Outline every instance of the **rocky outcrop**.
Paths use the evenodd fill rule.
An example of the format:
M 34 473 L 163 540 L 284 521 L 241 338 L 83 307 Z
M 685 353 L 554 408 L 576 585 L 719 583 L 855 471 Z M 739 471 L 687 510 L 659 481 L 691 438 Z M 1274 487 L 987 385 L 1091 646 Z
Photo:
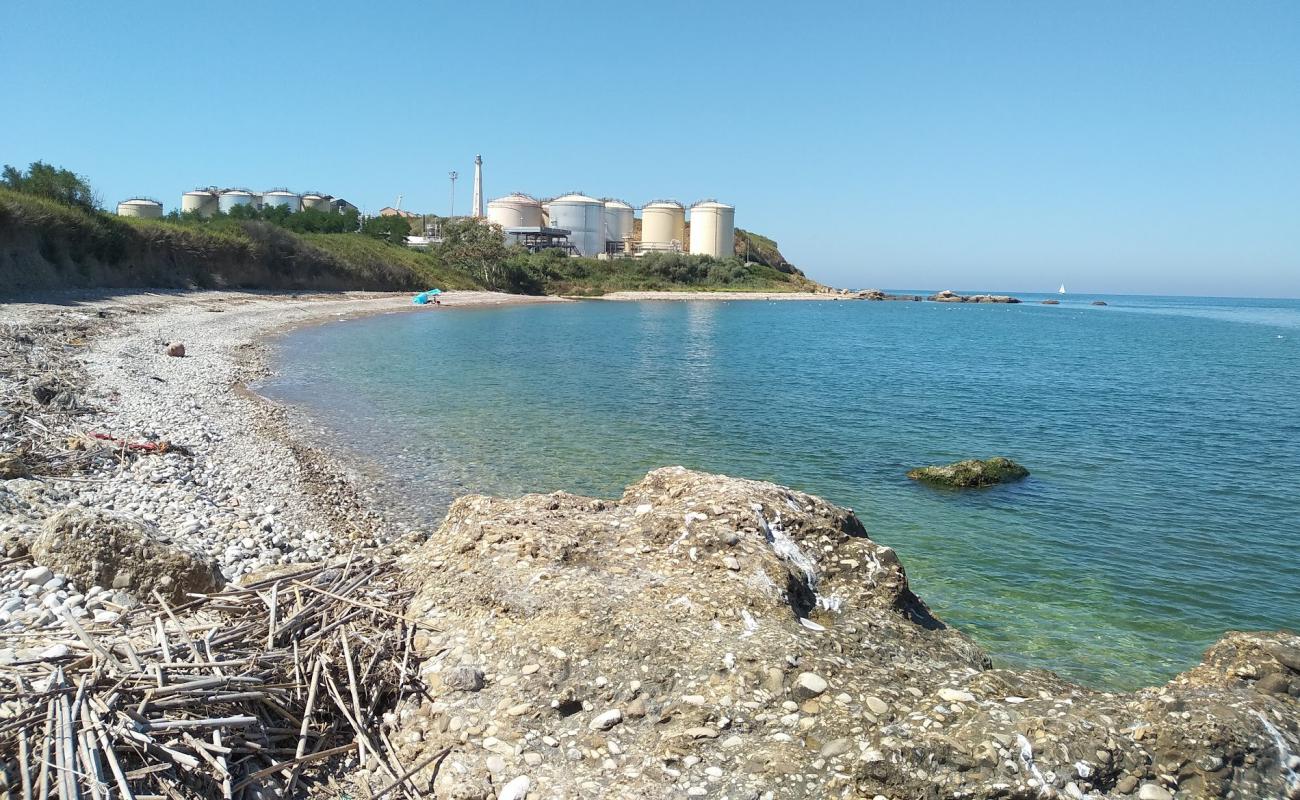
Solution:
M 890 294 L 878 289 L 863 289 L 851 294 L 857 299 L 861 299 L 871 301 L 901 301 L 918 302 L 924 299 L 919 295 L 904 295 Z
M 415 764 L 450 747 L 433 787 L 438 797 L 489 798 L 503 787 L 525 786 L 540 797 L 927 798 L 1149 797 L 1158 790 L 1182 797 L 1285 797 L 1290 758 L 1299 737 L 1300 636 L 1232 635 L 1211 651 L 1205 663 L 1161 689 L 1122 695 L 1090 691 L 1045 672 L 995 669 L 975 643 L 937 619 L 912 592 L 894 551 L 870 538 L 853 512 L 779 486 L 674 468 L 653 471 L 614 502 L 559 493 L 505 500 L 474 496 L 458 499 L 438 532 L 404 560 L 415 594 L 405 615 L 426 625 L 411 644 L 432 692 L 394 710 L 388 737 L 403 750 L 401 763 Z
M 1042 301 L 1041 300 L 1041 304 L 1046 305 L 1060 305 L 1060 301 L 1053 299 L 1047 299 Z
M 1023 479 L 1030 474 L 1028 470 L 1019 464 L 1005 457 L 995 457 L 986 460 L 976 459 L 966 460 L 943 466 L 930 466 L 913 469 L 907 473 L 907 478 L 931 484 L 955 488 L 974 488 L 994 485 Z
M 985 303 L 1008 304 L 1017 304 L 1021 302 L 1018 298 L 1010 296 L 981 294 L 973 295 L 961 295 L 949 290 L 944 290 L 929 296 L 929 300 L 935 302 L 964 303 Z
M 1099 300 L 1091 301 L 1091 305 L 1096 306 L 1106 306 L 1109 304 L 1105 301 Z
M 146 599 L 155 590 L 170 602 L 181 602 L 189 592 L 204 593 L 211 592 L 225 583 L 216 563 L 200 553 L 186 549 L 168 539 L 154 526 L 141 520 L 119 515 L 70 508 L 50 518 L 31 544 L 31 555 L 36 563 L 72 578 L 79 585 L 121 590 Z

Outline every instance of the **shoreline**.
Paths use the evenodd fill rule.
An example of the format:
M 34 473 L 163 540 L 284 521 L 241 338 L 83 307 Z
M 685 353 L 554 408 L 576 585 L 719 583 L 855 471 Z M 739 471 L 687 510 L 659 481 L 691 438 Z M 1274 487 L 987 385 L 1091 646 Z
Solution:
M 558 493 L 510 499 L 465 497 L 455 503 L 440 533 L 396 524 L 371 504 L 331 441 L 317 443 L 292 423 L 290 409 L 247 388 L 268 373 L 269 337 L 303 325 L 413 310 L 408 294 L 287 295 L 207 292 L 113 294 L 74 302 L 0 304 L 0 328 L 19 348 L 0 351 L 0 394 L 54 375 L 83 409 L 32 442 L 46 461 L 33 477 L 0 481 L 0 600 L 21 602 L 0 612 L 0 665 L 66 662 L 90 653 L 63 625 L 67 613 L 101 636 L 137 604 L 116 588 L 71 587 L 57 572 L 29 594 L 31 561 L 10 548 L 67 505 L 122 513 L 154 523 L 176 543 L 211 556 L 234 583 L 376 553 L 397 558 L 385 578 L 414 585 L 412 603 L 377 613 L 430 622 L 406 643 L 427 694 L 412 693 L 371 722 L 391 735 L 382 752 L 418 765 L 445 746 L 453 755 L 436 788 L 440 794 L 535 780 L 544 796 L 665 796 L 685 793 L 817 797 L 850 787 L 862 796 L 1046 796 L 1131 796 L 1200 785 L 1251 796 L 1283 785 L 1295 726 L 1283 715 L 1300 694 L 1300 638 L 1282 634 L 1228 634 L 1195 666 L 1163 686 L 1116 693 L 1075 685 L 1048 671 L 992 668 L 976 643 L 935 618 L 910 589 L 895 552 L 866 536 L 852 512 L 785 487 L 668 467 L 653 471 L 616 501 Z M 134 454 L 109 450 L 99 465 L 62 478 L 51 474 L 68 435 L 94 431 L 128 442 L 174 442 L 185 449 Z M 562 301 L 480 293 L 448 293 L 446 308 Z M 390 784 L 393 775 L 338 757 L 361 794 Z M 185 342 L 183 359 L 164 355 L 167 341 Z M 1283 733 L 1259 729 L 1271 714 Z M 1250 757 L 1249 769 L 1219 770 Z
M 291 424 L 289 410 L 250 388 L 268 373 L 269 338 L 306 326 L 384 314 L 430 310 L 410 303 L 410 293 L 283 294 L 235 292 L 64 292 L 0 304 L 0 325 L 39 330 L 34 347 L 51 373 L 69 376 L 82 409 L 58 435 L 104 434 L 122 441 L 166 441 L 184 446 L 194 455 L 148 454 L 112 468 L 100 466 L 87 475 L 42 476 L 10 482 L 17 501 L 0 504 L 0 536 L 6 543 L 39 531 L 41 522 L 66 504 L 136 513 L 217 559 L 229 580 L 259 569 L 334 557 L 359 538 L 372 546 L 404 535 L 359 499 L 362 491 L 328 443 L 317 444 Z M 437 310 L 567 301 L 484 292 L 453 292 Z M 19 565 L 0 569 L 0 595 L 14 592 Z M 170 358 L 162 351 L 170 340 L 186 344 L 185 358 Z M 359 536 L 360 521 L 376 527 L 377 536 Z M 0 615 L 0 632 L 18 618 Z

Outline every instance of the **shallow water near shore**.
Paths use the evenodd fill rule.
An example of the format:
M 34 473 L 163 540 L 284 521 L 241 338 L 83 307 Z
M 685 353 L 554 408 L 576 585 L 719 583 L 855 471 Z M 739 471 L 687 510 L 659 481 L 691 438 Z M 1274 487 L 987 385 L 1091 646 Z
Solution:
M 1062 305 L 975 306 L 897 302 L 593 302 L 484 309 L 439 309 L 330 323 L 277 338 L 276 376 L 257 390 L 294 408 L 370 468 L 374 491 L 396 514 L 433 524 L 454 496 L 470 492 L 506 495 L 559 489 L 613 498 L 652 467 L 672 464 L 783 483 L 856 509 L 873 538 L 898 549 L 917 593 L 945 620 L 973 636 L 999 663 L 1048 668 L 1094 686 L 1124 689 L 1163 681 L 1198 661 L 1201 651 L 1225 630 L 1295 628 L 1300 619 L 1300 488 L 1300 301 L 1114 297 L 1106 308 L 1067 298 Z M 905 480 L 910 467 L 990 455 L 1011 456 L 1033 472 L 1023 483 L 964 493 L 936 490 Z

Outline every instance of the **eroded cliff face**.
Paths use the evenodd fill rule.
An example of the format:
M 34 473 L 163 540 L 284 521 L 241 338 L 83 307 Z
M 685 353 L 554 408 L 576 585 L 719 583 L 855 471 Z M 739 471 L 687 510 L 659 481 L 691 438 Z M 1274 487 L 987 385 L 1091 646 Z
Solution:
M 972 797 L 1300 797 L 1295 777 L 1300 683 L 1300 638 L 1289 634 L 1231 634 L 1208 652 L 1206 662 L 1163 687 L 1130 694 L 1101 693 L 1070 684 L 1047 672 L 995 669 L 973 641 L 937 620 L 911 591 L 894 551 L 871 540 L 854 514 L 808 495 L 770 484 L 670 468 L 653 471 L 614 502 L 554 493 L 506 500 L 474 496 L 457 501 L 439 531 L 403 562 L 417 590 L 408 612 L 442 631 L 416 636 L 414 651 L 430 687 L 425 699 L 398 708 L 391 737 L 409 766 L 450 746 L 434 782 L 439 797 Z

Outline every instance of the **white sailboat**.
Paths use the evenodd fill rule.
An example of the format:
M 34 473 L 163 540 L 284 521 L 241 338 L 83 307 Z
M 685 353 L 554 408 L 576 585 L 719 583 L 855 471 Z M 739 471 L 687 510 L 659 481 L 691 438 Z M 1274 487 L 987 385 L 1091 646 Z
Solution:
M 1058 294 L 1062 294 L 1062 295 L 1066 294 L 1066 289 L 1064 284 L 1061 284 L 1060 288 L 1058 290 Z

